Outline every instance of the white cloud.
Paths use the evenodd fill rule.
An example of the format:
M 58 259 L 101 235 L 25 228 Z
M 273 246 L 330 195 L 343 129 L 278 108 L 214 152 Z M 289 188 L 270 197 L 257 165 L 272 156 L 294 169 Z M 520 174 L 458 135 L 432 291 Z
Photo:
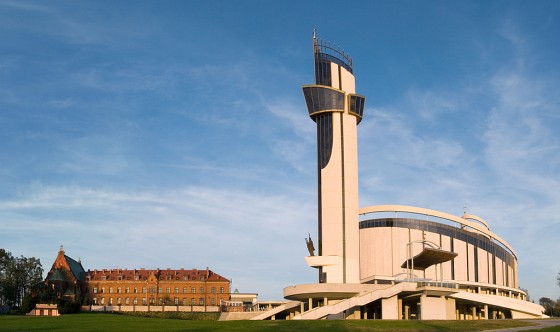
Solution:
M 122 191 L 77 187 L 55 187 L 37 185 L 21 193 L 18 200 L 0 201 L 1 218 L 11 219 L 12 223 L 3 223 L 0 227 L 1 232 L 12 236 L 3 240 L 3 245 L 10 247 L 13 240 L 26 242 L 26 234 L 38 229 L 46 228 L 46 232 L 42 232 L 43 244 L 28 244 L 40 248 L 42 262 L 47 267 L 59 244 L 64 244 L 68 255 L 81 257 L 86 268 L 143 267 L 167 267 L 160 264 L 203 268 L 207 265 L 226 277 L 244 280 L 267 280 L 271 271 L 286 270 L 299 271 L 306 276 L 304 260 L 295 261 L 290 257 L 302 257 L 305 250 L 303 239 L 308 231 L 313 231 L 314 197 L 296 197 L 279 194 L 272 195 L 256 191 L 237 191 L 230 188 L 187 187 L 174 190 L 142 191 Z M 267 290 L 257 290 L 269 298 L 279 298 L 283 280 L 279 279 Z M 249 257 L 259 263 L 240 268 L 239 264 Z M 244 290 L 257 291 L 248 283 L 243 285 Z M 91 254 L 108 252 L 112 255 Z
M 460 215 L 464 204 L 470 213 L 479 215 L 489 222 L 491 229 L 508 241 L 519 254 L 521 287 L 528 288 L 537 301 L 540 296 L 547 296 L 554 284 L 543 281 L 555 277 L 559 267 L 554 265 L 554 253 L 560 251 L 560 245 L 555 237 L 560 231 L 560 168 L 560 143 L 558 113 L 560 98 L 557 78 L 531 70 L 536 51 L 528 49 L 528 41 L 517 32 L 514 25 L 507 25 L 503 34 L 515 50 L 511 62 L 507 60 L 491 74 L 481 75 L 478 82 L 472 80 L 460 90 L 449 92 L 439 89 L 423 91 L 418 89 L 408 93 L 391 105 L 366 110 L 366 116 L 359 128 L 360 147 L 361 201 L 370 204 L 399 204 L 423 206 Z M 456 117 L 465 112 L 474 114 L 474 122 L 460 125 L 457 130 L 476 129 L 467 135 L 459 131 L 449 134 L 444 127 L 458 122 Z M 470 110 L 473 104 L 477 110 Z

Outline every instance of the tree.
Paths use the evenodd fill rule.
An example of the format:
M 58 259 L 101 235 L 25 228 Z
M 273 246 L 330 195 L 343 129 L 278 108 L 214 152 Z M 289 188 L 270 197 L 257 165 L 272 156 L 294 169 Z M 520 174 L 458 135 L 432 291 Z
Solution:
M 552 312 L 556 303 L 551 299 L 547 297 L 541 297 L 539 300 L 539 304 L 545 308 L 545 310 L 544 314 L 549 315 L 547 316 L 552 316 Z
M 4 249 L 0 249 L 0 305 L 8 305 L 17 307 L 21 307 L 26 294 L 31 293 L 38 293 L 42 284 L 42 278 L 43 270 L 39 259 L 33 257 L 29 258 L 22 256 L 18 257 L 14 257 Z
M 0 305 L 11 305 L 12 300 L 10 296 L 13 292 L 11 283 L 8 277 L 12 268 L 13 259 L 14 259 L 10 252 L 0 248 Z

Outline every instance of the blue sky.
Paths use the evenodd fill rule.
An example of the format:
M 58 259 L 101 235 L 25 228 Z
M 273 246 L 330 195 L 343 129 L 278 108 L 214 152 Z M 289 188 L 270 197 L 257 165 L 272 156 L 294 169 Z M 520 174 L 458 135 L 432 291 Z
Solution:
M 48 271 L 61 244 L 72 258 L 81 258 L 85 268 L 207 268 L 233 280 L 233 287 L 245 292 L 258 292 L 261 300 L 281 299 L 283 286 L 316 281 L 316 272 L 305 264 L 307 232 L 316 238 L 316 172 L 314 123 L 308 116 L 300 85 L 313 83 L 312 29 L 316 27 L 319 36 L 342 46 L 353 58 L 359 93 L 367 97 L 364 119 L 359 127 L 360 206 L 391 204 L 419 206 L 461 215 L 464 208 L 489 222 L 491 230 L 505 238 L 518 252 L 521 285 L 534 298 L 560 296 L 555 277 L 560 269 L 560 63 L 560 2 L 556 1 L 323 1 L 1 1 L 0 9 L 0 246 L 17 255 L 38 257 Z

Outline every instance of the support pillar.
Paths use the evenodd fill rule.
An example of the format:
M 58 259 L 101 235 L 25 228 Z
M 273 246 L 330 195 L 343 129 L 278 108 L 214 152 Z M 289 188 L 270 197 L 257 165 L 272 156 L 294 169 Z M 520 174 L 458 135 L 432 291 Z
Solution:
M 409 320 L 410 318 L 409 313 L 410 315 L 409 310 L 409 305 L 404 305 L 404 320 Z
M 383 319 L 389 319 L 398 320 L 402 319 L 402 300 L 399 300 L 397 296 L 395 296 L 381 300 L 381 308 L 382 312 L 381 315 Z

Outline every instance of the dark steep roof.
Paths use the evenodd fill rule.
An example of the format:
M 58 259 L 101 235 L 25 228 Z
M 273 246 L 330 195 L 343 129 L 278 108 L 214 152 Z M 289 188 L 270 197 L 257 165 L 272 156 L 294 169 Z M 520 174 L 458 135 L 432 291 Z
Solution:
M 81 263 L 76 261 L 65 254 L 64 257 L 66 261 L 69 266 L 71 271 L 76 279 L 82 282 L 85 276 L 85 271 Z
M 66 282 L 67 281 L 66 279 L 59 269 L 55 269 L 51 275 L 48 278 L 49 281 L 62 281 Z

